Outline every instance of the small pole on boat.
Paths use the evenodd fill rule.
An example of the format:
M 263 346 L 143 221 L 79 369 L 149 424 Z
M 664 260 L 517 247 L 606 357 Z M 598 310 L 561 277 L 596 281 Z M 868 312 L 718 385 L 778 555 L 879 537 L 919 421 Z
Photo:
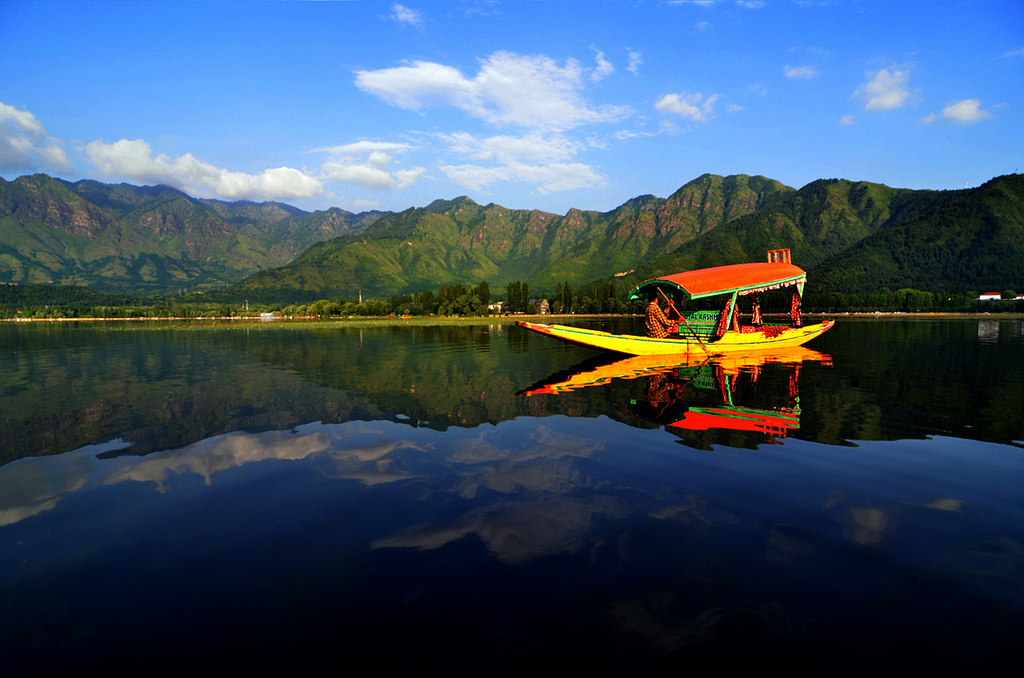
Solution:
M 669 306 L 677 315 L 698 342 L 701 347 L 709 357 L 711 356 L 710 352 L 704 344 L 700 337 L 690 325 L 683 314 L 675 307 L 673 302 L 661 288 L 654 286 L 665 299 Z

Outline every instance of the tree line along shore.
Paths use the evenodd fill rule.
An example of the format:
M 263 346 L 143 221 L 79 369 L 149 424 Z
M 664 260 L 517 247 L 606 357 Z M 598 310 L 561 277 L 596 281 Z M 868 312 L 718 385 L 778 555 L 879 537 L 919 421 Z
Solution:
M 442 285 L 436 290 L 394 295 L 387 298 L 351 299 L 338 298 L 294 303 L 268 303 L 218 297 L 217 293 L 142 297 L 106 294 L 82 287 L 43 285 L 0 285 L 0 320 L 55 319 L 218 319 L 276 317 L 317 319 L 401 316 L 416 317 L 473 317 L 524 314 L 581 315 L 609 314 L 621 315 L 642 314 L 647 302 L 625 300 L 629 290 L 616 290 L 614 283 L 595 283 L 574 289 L 569 282 L 557 284 L 556 289 L 532 293 L 526 281 L 509 282 L 502 295 L 493 295 L 487 280 L 475 285 Z M 892 290 L 884 289 L 864 294 L 818 293 L 807 291 L 802 303 L 805 314 L 905 314 L 916 313 L 967 314 L 1024 313 L 1024 302 L 1011 289 L 1003 292 L 1000 299 L 980 299 L 978 292 L 946 293 L 908 289 Z M 767 293 L 761 304 L 766 311 L 786 308 L 787 301 Z M 714 301 L 686 302 L 681 310 L 713 308 Z

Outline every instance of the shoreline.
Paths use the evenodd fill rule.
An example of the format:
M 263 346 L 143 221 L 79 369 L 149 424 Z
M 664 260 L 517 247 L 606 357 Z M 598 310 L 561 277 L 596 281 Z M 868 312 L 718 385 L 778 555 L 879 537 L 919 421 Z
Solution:
M 628 314 L 516 314 L 512 315 L 469 316 L 355 316 L 320 318 L 316 316 L 282 316 L 264 320 L 261 316 L 170 317 L 33 318 L 0 318 L 0 322 L 16 323 L 143 322 L 233 323 L 262 325 L 316 323 L 354 324 L 358 323 L 415 324 L 440 324 L 464 322 L 490 322 L 513 323 L 519 319 L 541 319 L 564 320 L 598 318 L 642 318 L 642 315 Z M 1015 319 L 1024 318 L 1024 313 L 956 312 L 876 312 L 804 313 L 804 317 L 843 319 L 918 319 L 922 318 L 981 319 Z M 788 313 L 764 313 L 763 317 L 788 317 Z

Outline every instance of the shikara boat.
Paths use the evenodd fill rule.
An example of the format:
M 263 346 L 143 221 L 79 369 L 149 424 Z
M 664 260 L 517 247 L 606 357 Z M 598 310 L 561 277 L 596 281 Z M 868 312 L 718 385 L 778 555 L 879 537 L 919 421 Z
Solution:
M 598 349 L 633 355 L 697 354 L 710 356 L 731 353 L 779 349 L 800 346 L 830 329 L 834 320 L 803 326 L 799 305 L 806 279 L 806 272 L 790 262 L 789 250 L 775 250 L 768 252 L 768 262 L 729 265 L 677 273 L 643 281 L 630 291 L 629 300 L 642 300 L 654 289 L 674 308 L 672 298 L 682 296 L 691 300 L 720 296 L 726 300 L 721 311 L 701 311 L 680 315 L 677 334 L 662 338 L 610 333 L 586 328 L 518 321 L 519 326 L 552 337 Z M 763 292 L 793 287 L 793 302 L 791 308 L 791 321 L 788 325 L 762 323 L 755 295 Z M 741 326 L 736 302 L 740 296 L 754 299 L 751 325 Z

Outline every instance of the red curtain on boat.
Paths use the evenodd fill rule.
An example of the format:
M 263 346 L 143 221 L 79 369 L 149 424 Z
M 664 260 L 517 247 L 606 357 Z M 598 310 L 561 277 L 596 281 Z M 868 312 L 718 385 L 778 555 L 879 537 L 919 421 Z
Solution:
M 763 321 L 761 311 L 758 302 L 756 298 L 752 298 L 752 318 L 751 325 L 755 327 L 760 327 L 763 325 Z
M 726 301 L 725 305 L 720 313 L 716 327 L 715 335 L 716 339 L 723 337 L 728 329 L 728 318 L 732 300 L 731 298 Z
M 792 296 L 791 309 L 791 326 L 797 328 L 802 327 L 802 316 L 800 306 L 801 298 L 799 292 L 794 291 Z

